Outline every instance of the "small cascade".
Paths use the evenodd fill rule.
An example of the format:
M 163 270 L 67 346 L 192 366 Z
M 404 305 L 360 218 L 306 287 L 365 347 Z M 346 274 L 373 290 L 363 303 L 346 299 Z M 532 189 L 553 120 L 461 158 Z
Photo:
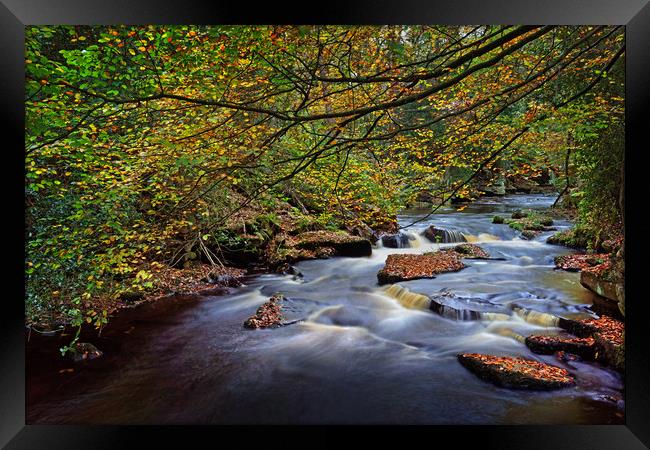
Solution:
M 464 234 L 459 231 L 455 230 L 443 230 L 444 234 L 442 242 L 445 243 L 453 243 L 466 242 L 466 238 L 465 238 Z
M 528 310 L 521 308 L 514 308 L 515 313 L 525 321 L 529 323 L 546 327 L 558 327 L 559 325 L 560 318 L 553 315 L 532 310 Z
M 481 312 L 480 315 L 481 320 L 490 321 L 503 321 L 510 320 L 511 316 L 507 314 L 501 313 L 485 312 Z
M 431 299 L 430 308 L 432 311 L 444 317 L 455 320 L 464 321 L 472 321 L 476 320 L 487 321 L 501 321 L 508 320 L 512 317 L 507 314 L 490 312 L 478 311 L 470 309 L 461 308 L 457 308 L 437 302 L 435 299 Z
M 399 302 L 403 306 L 410 309 L 416 309 L 425 310 L 429 309 L 431 301 L 427 296 L 420 294 L 414 293 L 405 288 L 395 284 L 394 284 L 385 289 L 385 293 Z
M 439 243 L 459 243 L 466 242 L 465 235 L 464 237 L 463 233 L 457 230 L 450 230 L 438 228 L 430 226 L 424 230 L 423 234 L 426 238 L 432 242 Z
M 525 336 L 522 335 L 509 328 L 500 328 L 492 331 L 495 334 L 502 336 L 511 338 L 523 344 L 525 344 L 525 340 L 526 340 Z
M 409 240 L 409 244 L 410 248 L 419 248 L 422 246 L 423 242 L 422 237 L 419 235 L 411 233 L 407 233 L 408 238 Z
M 464 234 L 463 235 L 467 242 L 471 243 L 478 242 L 492 241 L 496 241 L 500 240 L 500 238 L 494 235 L 487 233 L 479 233 L 478 235 L 474 235 Z

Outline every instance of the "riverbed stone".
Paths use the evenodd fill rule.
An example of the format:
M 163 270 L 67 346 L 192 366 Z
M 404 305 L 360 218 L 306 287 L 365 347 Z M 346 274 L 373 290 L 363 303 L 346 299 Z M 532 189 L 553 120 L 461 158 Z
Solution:
M 256 314 L 248 318 L 244 323 L 244 327 L 251 329 L 255 329 L 273 327 L 279 326 L 282 322 L 283 318 L 282 311 L 282 304 L 284 297 L 280 294 L 276 294 L 270 298 L 257 309 Z
M 325 231 L 321 230 L 302 233 L 295 238 L 295 246 L 299 249 L 313 250 L 316 251 L 321 248 L 334 249 L 335 256 L 349 256 L 353 257 L 370 256 L 372 252 L 372 247 L 369 240 L 358 236 L 353 236 L 344 232 L 339 232 Z
M 624 343 L 625 323 L 610 316 L 603 315 L 599 318 L 579 319 L 569 319 L 561 318 L 559 322 L 559 326 L 564 329 L 577 336 L 584 337 L 591 337 L 594 339 L 595 359 L 598 361 L 619 371 L 624 371 L 625 361 L 625 348 Z
M 597 333 L 594 334 L 595 345 L 596 349 L 596 360 L 615 369 L 620 372 L 624 372 L 625 368 L 625 354 L 624 337 L 623 333 L 616 330 L 610 330 Z
M 575 272 L 579 272 L 586 268 L 595 266 L 602 263 L 608 256 L 607 254 L 569 254 L 565 255 L 561 255 L 554 258 L 555 267 L 558 269 Z
M 560 351 L 577 355 L 584 359 L 589 360 L 594 358 L 595 348 L 595 343 L 594 339 L 590 337 L 584 338 L 580 338 L 568 336 L 548 335 L 531 335 L 526 338 L 525 343 L 528 348 L 535 353 L 542 354 L 552 354 Z
M 403 248 L 410 247 L 410 241 L 409 236 L 405 233 L 399 232 L 401 233 L 383 235 L 381 239 L 384 247 L 393 248 Z
M 569 387 L 575 384 L 574 378 L 567 370 L 551 365 L 520 357 L 510 357 L 480 354 L 476 353 L 463 353 L 458 355 L 458 360 L 462 365 L 480 378 L 501 387 L 530 390 L 548 390 Z
M 602 279 L 597 275 L 587 270 L 583 270 L 581 273 L 580 280 L 581 285 L 602 297 L 609 299 L 616 303 L 620 302 L 619 293 L 621 289 L 617 289 L 617 284 L 623 284 Z
M 439 251 L 417 255 L 407 254 L 392 254 L 387 257 L 385 266 L 377 274 L 379 284 L 386 284 L 415 279 L 426 278 L 434 278 L 436 274 L 447 272 L 453 272 L 461 270 L 467 266 L 462 262 L 459 254 L 453 251 L 448 251 L 443 250 Z
M 460 244 L 453 247 L 453 250 L 461 255 L 462 258 L 475 259 L 490 259 L 490 255 L 481 247 L 475 244 L 463 243 L 465 244 Z

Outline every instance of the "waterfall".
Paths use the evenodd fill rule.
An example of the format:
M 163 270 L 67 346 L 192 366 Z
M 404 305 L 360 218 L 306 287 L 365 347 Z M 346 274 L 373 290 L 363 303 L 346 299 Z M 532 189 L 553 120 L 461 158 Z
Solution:
M 482 312 L 480 314 L 481 320 L 490 321 L 503 321 L 510 320 L 511 316 L 507 314 L 502 313 Z
M 444 232 L 442 242 L 445 243 L 453 243 L 466 242 L 466 239 L 464 235 L 460 232 L 456 230 L 441 230 Z
M 560 318 L 553 315 L 532 310 L 528 310 L 521 308 L 514 308 L 515 313 L 525 321 L 529 323 L 546 327 L 558 327 Z
M 466 242 L 466 238 L 460 231 L 454 230 L 450 230 L 439 228 L 432 226 L 430 226 L 423 231 L 424 236 L 432 242 L 439 243 L 457 243 Z
M 402 305 L 407 308 L 424 310 L 429 309 L 429 305 L 432 301 L 427 296 L 411 292 L 407 289 L 395 284 L 394 284 L 385 289 L 385 293 L 397 300 Z
M 478 235 L 474 235 L 464 234 L 463 235 L 467 242 L 474 243 L 472 242 L 487 241 L 496 241 L 500 240 L 500 238 L 494 235 L 487 233 L 479 233 Z
M 511 319 L 510 315 L 501 313 L 474 311 L 476 310 L 457 308 L 437 302 L 436 300 L 432 299 L 425 295 L 412 292 L 405 288 L 396 284 L 394 284 L 384 289 L 385 293 L 396 300 L 405 307 L 411 309 L 430 310 L 443 317 L 455 320 L 462 321 L 484 320 L 487 321 L 503 321 Z

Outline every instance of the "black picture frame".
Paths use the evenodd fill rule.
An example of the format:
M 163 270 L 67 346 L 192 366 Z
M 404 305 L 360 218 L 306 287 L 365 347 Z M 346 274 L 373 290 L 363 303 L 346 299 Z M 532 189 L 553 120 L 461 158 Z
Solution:
M 595 426 L 484 426 L 352 427 L 366 438 L 381 440 L 389 433 L 423 440 L 432 444 L 448 441 L 490 448 L 561 449 L 640 449 L 650 447 L 650 343 L 644 320 L 648 315 L 648 300 L 644 294 L 644 270 L 647 266 L 647 243 L 644 195 L 644 157 L 648 147 L 644 127 L 650 103 L 650 5 L 647 0 L 547 0 L 541 3 L 530 0 L 453 0 L 422 2 L 411 0 L 390 1 L 324 2 L 296 5 L 273 2 L 257 5 L 242 2 L 214 3 L 137 0 L 102 1 L 98 0 L 3 0 L 0 4 L 0 52 L 3 62 L 0 72 L 0 94 L 3 122 L 7 131 L 3 135 L 4 160 L 16 165 L 5 171 L 5 207 L 14 207 L 17 211 L 5 214 L 12 224 L 6 233 L 7 241 L 17 241 L 12 230 L 24 210 L 19 187 L 23 182 L 24 114 L 24 26 L 44 24 L 143 24 L 147 23 L 222 24 L 264 23 L 303 24 L 604 24 L 626 25 L 626 241 L 626 370 L 625 381 L 626 425 Z M 25 343 L 24 314 L 24 286 L 15 281 L 24 276 L 24 246 L 18 242 L 13 252 L 4 258 L 9 264 L 5 271 L 5 286 L 15 285 L 14 293 L 5 295 L 0 315 L 8 321 L 1 329 L 0 444 L 9 449 L 74 448 L 132 448 L 145 442 L 146 447 L 188 447 L 198 439 L 207 447 L 230 447 L 225 438 L 232 438 L 244 448 L 263 445 L 268 441 L 284 445 L 340 445 L 342 432 L 349 432 L 351 427 L 302 427 L 288 431 L 259 427 L 114 427 L 99 427 L 25 425 L 24 353 Z M 14 138 L 15 146 L 7 144 L 9 136 Z M 315 435 L 307 442 L 300 435 Z

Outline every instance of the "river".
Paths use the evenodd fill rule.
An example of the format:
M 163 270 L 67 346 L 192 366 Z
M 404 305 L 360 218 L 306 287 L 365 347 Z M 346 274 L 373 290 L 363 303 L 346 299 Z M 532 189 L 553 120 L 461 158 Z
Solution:
M 549 231 L 530 241 L 520 239 L 516 230 L 491 222 L 494 214 L 508 215 L 517 208 L 547 209 L 555 198 L 541 195 L 516 195 L 499 198 L 484 198 L 461 211 L 448 207 L 406 230 L 416 235 L 412 248 L 390 249 L 378 244 L 370 257 L 303 261 L 296 265 L 304 278 L 270 274 L 251 277 L 244 286 L 225 296 L 205 298 L 175 312 L 172 316 L 146 324 L 146 337 L 133 342 L 123 354 L 85 375 L 82 369 L 50 394 L 28 406 L 28 423 L 115 424 L 337 424 L 341 423 L 496 424 L 597 424 L 624 423 L 623 380 L 620 374 L 594 363 L 571 362 L 569 367 L 551 355 L 536 355 L 510 334 L 559 333 L 559 329 L 512 314 L 512 306 L 569 317 L 586 315 L 592 299 L 588 291 L 580 286 L 578 273 L 554 270 L 553 257 L 571 250 L 546 244 Z M 509 318 L 499 320 L 456 320 L 427 311 L 403 306 L 384 286 L 378 286 L 376 275 L 390 253 L 417 253 L 446 246 L 429 242 L 418 234 L 430 224 L 465 234 L 498 260 L 466 260 L 467 269 L 427 279 L 398 283 L 410 291 L 427 295 L 442 295 L 454 308 L 509 313 Z M 577 386 L 548 392 L 508 390 L 481 380 L 460 365 L 455 356 L 462 351 L 527 357 L 569 369 L 576 376 Z M 287 316 L 303 321 L 275 329 L 247 330 L 241 324 L 276 291 L 290 298 Z M 398 217 L 402 227 L 426 214 L 425 210 L 406 210 Z M 559 230 L 571 225 L 567 221 L 555 221 Z

